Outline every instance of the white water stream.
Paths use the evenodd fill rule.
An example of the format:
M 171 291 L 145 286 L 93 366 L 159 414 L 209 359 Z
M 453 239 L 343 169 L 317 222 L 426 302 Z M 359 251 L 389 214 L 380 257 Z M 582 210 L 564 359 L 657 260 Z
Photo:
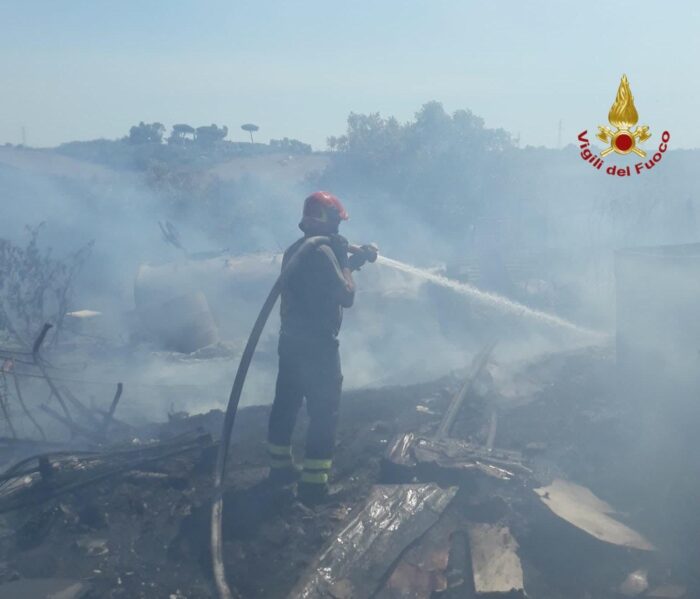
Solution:
M 502 296 L 491 292 L 485 292 L 469 284 L 460 282 L 438 274 L 380 255 L 376 258 L 378 263 L 394 269 L 423 279 L 432 283 L 452 290 L 492 308 L 500 310 L 514 315 L 531 319 L 548 325 L 567 329 L 583 335 L 599 337 L 604 337 L 605 334 L 582 327 L 555 315 L 531 308 Z

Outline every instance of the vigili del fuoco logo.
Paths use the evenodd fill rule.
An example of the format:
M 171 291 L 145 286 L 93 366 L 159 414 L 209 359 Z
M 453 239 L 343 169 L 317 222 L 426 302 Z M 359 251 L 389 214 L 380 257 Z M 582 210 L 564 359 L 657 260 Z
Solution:
M 581 150 L 580 156 L 598 170 L 602 170 L 605 165 L 604 158 L 611 154 L 614 156 L 634 154 L 643 160 L 630 164 L 621 165 L 617 164 L 610 164 L 606 167 L 604 172 L 609 175 L 622 177 L 634 174 L 638 175 L 653 168 L 660 162 L 668 148 L 670 133 L 664 130 L 661 136 L 661 142 L 650 157 L 643 145 L 653 136 L 648 125 L 637 125 L 639 118 L 627 77 L 623 75 L 620 82 L 615 100 L 608 114 L 608 120 L 612 128 L 607 126 L 599 126 L 596 137 L 607 145 L 598 155 L 591 150 L 587 129 L 580 133 L 578 139 Z

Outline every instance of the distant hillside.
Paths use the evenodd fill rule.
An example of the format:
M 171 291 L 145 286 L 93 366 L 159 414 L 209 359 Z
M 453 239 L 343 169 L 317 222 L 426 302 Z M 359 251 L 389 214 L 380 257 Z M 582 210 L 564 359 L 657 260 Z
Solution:
M 293 185 L 303 181 L 309 176 L 324 171 L 330 159 L 326 154 L 289 154 L 271 151 L 269 146 L 260 145 L 266 150 L 256 155 L 242 154 L 230 156 L 219 156 L 217 160 L 207 155 L 196 156 L 191 152 L 179 152 L 180 148 L 174 148 L 162 145 L 154 152 L 152 147 L 144 151 L 143 146 L 139 147 L 140 152 L 135 152 L 126 144 L 104 140 L 93 142 L 75 142 L 50 150 L 0 146 L 0 165 L 44 176 L 105 182 L 118 178 L 123 182 L 125 176 L 137 178 L 138 172 L 126 167 L 130 160 L 148 158 L 147 169 L 155 165 L 165 166 L 175 170 L 182 169 L 212 175 L 224 181 L 235 181 L 247 176 L 272 178 L 284 184 Z M 133 171 L 130 176 L 125 170 Z
M 310 176 L 324 171 L 330 161 L 329 155 L 320 153 L 301 155 L 293 155 L 276 153 L 256 156 L 242 156 L 211 167 L 210 172 L 223 180 L 236 180 L 246 175 L 258 176 L 263 175 L 280 180 L 286 180 L 292 183 L 300 183 Z
M 121 170 L 145 171 L 155 164 L 173 167 L 204 168 L 240 157 L 249 157 L 280 153 L 286 155 L 300 156 L 313 153 L 311 146 L 298 140 L 286 138 L 270 140 L 269 144 L 246 142 L 234 142 L 224 139 L 229 130 L 225 127 L 219 128 L 214 125 L 195 129 L 186 125 L 176 125 L 173 134 L 166 139 L 163 134 L 165 127 L 159 123 L 142 124 L 131 128 L 129 136 L 115 140 L 102 139 L 87 141 L 75 141 L 62 144 L 53 150 L 59 154 Z M 184 135 L 179 128 L 185 127 L 195 133 Z
M 70 157 L 111 167 L 115 169 L 134 170 L 145 170 L 154 163 L 162 163 L 175 167 L 205 167 L 238 157 L 273 153 L 276 149 L 268 145 L 223 141 L 207 146 L 191 143 L 174 144 L 158 143 L 130 143 L 126 140 L 95 140 L 82 142 L 71 142 L 60 145 L 53 151 Z
M 96 164 L 72 158 L 50 150 L 41 150 L 4 146 L 0 146 L 0 164 L 9 167 L 42 175 L 94 180 L 106 180 L 115 178 L 116 174 L 112 169 Z

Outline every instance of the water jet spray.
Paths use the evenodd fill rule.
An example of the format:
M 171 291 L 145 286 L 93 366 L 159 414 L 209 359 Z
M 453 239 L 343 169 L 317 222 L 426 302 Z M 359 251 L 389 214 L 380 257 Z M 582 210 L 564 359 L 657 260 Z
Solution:
M 451 279 L 439 274 L 407 264 L 403 262 L 380 255 L 377 262 L 382 265 L 406 273 L 437 285 L 451 290 L 491 308 L 503 311 L 514 315 L 531 319 L 547 325 L 567 329 L 582 335 L 604 338 L 607 334 L 597 331 L 587 329 L 560 317 L 540 310 L 534 309 L 495 293 L 483 291 L 472 285 Z

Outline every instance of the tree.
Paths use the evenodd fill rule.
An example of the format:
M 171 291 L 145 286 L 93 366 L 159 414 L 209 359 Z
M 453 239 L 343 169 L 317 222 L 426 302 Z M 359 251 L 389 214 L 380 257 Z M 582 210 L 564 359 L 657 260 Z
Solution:
M 246 123 L 241 126 L 241 129 L 245 131 L 249 132 L 250 136 L 251 143 L 255 143 L 253 141 L 253 132 L 257 132 L 260 128 L 256 125 L 251 123 Z
M 195 137 L 195 129 L 189 125 L 185 124 L 177 124 L 173 125 L 171 134 L 167 140 L 168 144 L 181 144 L 194 141 Z
M 397 198 L 403 206 L 409 206 L 427 224 L 439 226 L 441 230 L 462 229 L 480 215 L 488 202 L 489 192 L 497 182 L 486 178 L 483 174 L 497 172 L 502 152 L 513 146 L 509 135 L 503 130 L 486 128 L 482 119 L 467 110 L 459 110 L 451 114 L 447 113 L 439 102 L 428 102 L 417 112 L 413 121 L 401 124 L 394 117 L 384 118 L 378 113 L 348 115 L 346 134 L 328 139 L 328 147 L 335 150 L 333 160 L 320 183 L 328 187 L 344 186 L 348 189 L 367 189 Z
M 209 126 L 201 126 L 196 129 L 196 135 L 195 139 L 198 144 L 206 146 L 209 146 L 223 140 L 228 134 L 228 129 L 226 125 L 219 128 L 215 123 Z
M 156 122 L 148 124 L 142 121 L 136 126 L 132 126 L 129 131 L 128 142 L 132 144 L 157 143 L 160 144 L 163 140 L 163 136 L 166 130 L 163 124 Z
M 327 145 L 329 150 L 332 151 L 336 151 L 338 148 L 339 142 L 339 138 L 335 136 L 331 136 L 327 138 Z
M 91 252 L 94 242 L 90 242 L 63 260 L 54 257 L 50 248 L 43 248 L 39 241 L 40 230 L 44 227 L 42 223 L 35 227 L 26 227 L 28 239 L 25 245 L 19 245 L 7 239 L 0 239 L 0 336 L 8 336 L 20 346 L 28 347 L 45 321 L 54 324 L 55 336 L 60 331 L 71 302 L 74 281 Z

